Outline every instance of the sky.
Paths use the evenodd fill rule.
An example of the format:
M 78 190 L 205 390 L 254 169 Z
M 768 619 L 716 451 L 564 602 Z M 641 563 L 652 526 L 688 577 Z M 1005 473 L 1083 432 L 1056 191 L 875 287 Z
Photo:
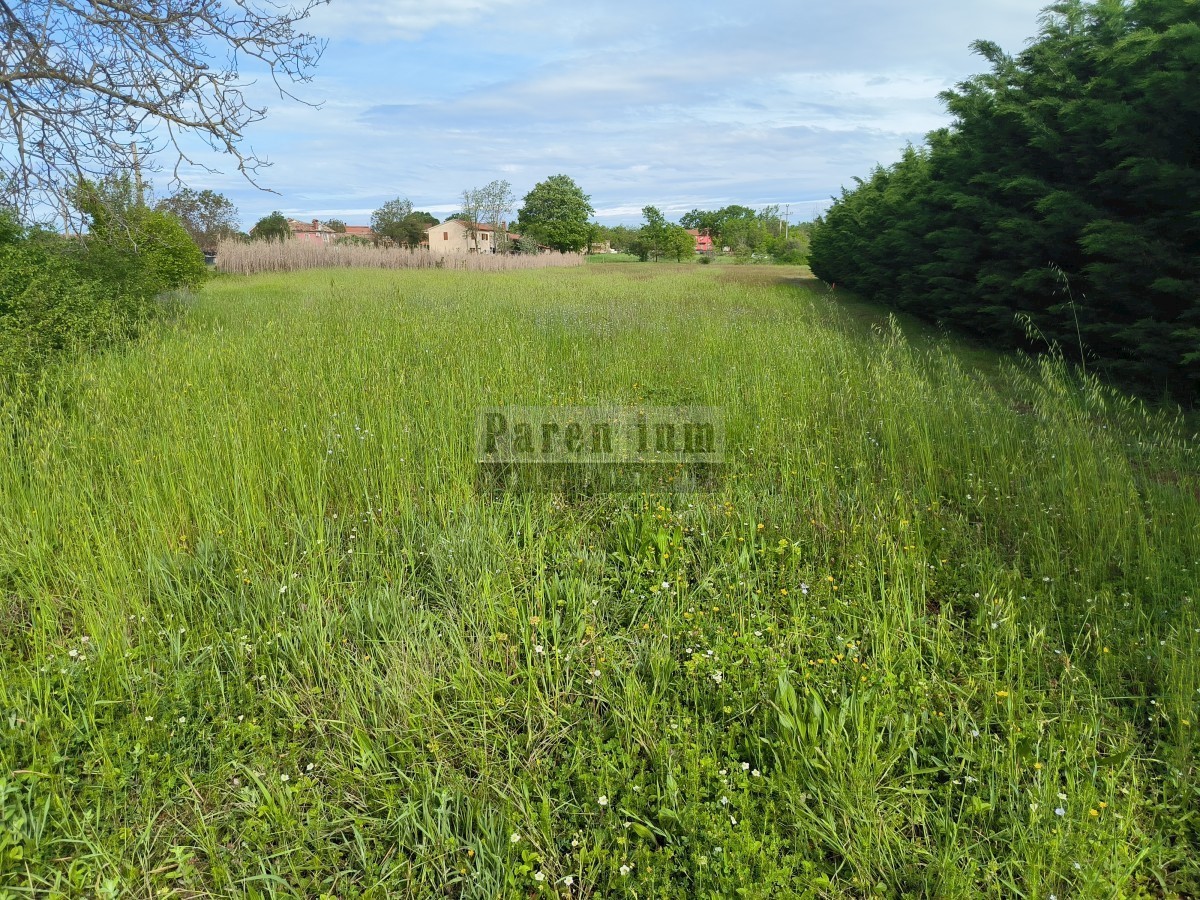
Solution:
M 251 101 L 268 105 L 268 116 L 248 130 L 245 147 L 271 163 L 258 180 L 271 194 L 248 185 L 221 157 L 198 157 L 224 173 L 184 172 L 189 186 L 222 191 L 238 205 L 244 229 L 275 209 L 300 220 L 336 218 L 363 225 L 383 202 L 400 195 L 442 219 L 454 212 L 463 189 L 507 179 L 518 199 L 550 174 L 567 173 L 588 195 L 602 224 L 638 224 L 643 206 L 656 205 L 673 221 L 690 209 L 779 204 L 792 222 L 810 220 L 854 177 L 896 160 L 905 146 L 950 121 L 936 95 L 987 67 L 969 48 L 974 39 L 992 39 L 1010 53 L 1020 51 L 1037 31 L 1043 0 L 839 0 L 753 0 L 747 3 L 532 0 L 333 0 L 308 19 L 307 30 L 329 41 L 311 81 L 293 89 L 305 103 L 280 97 L 266 78 L 247 88 Z

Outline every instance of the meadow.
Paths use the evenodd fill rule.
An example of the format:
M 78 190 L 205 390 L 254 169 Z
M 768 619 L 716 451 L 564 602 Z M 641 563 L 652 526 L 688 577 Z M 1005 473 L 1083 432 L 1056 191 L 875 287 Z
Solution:
M 124 350 L 64 365 L 36 399 L 5 405 L 0 492 L 0 898 L 39 897 L 1152 898 L 1200 893 L 1200 664 L 1200 468 L 1193 422 L 1130 400 L 1056 363 L 1001 358 L 845 303 L 798 270 L 632 264 L 513 272 L 328 270 L 213 279 L 180 316 Z M 490 405 L 599 405 L 718 406 L 727 419 L 727 467 L 708 492 L 604 495 L 480 491 L 474 458 L 476 409 Z

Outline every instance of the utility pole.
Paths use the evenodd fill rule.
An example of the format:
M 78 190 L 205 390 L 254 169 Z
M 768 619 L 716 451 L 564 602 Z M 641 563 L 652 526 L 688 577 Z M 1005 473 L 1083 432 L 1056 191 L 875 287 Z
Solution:
M 788 239 L 790 231 L 790 203 L 785 205 L 785 241 Z
M 132 142 L 131 147 L 136 190 L 137 204 L 140 207 L 144 206 L 144 191 L 137 146 L 136 142 Z

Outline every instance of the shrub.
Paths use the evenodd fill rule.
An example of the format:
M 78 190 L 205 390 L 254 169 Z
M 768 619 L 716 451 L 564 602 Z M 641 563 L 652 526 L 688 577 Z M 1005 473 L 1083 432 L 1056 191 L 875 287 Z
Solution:
M 127 179 L 112 179 L 99 185 L 84 183 L 77 191 L 79 209 L 88 217 L 89 236 L 78 259 L 85 274 L 113 285 L 122 292 L 145 303 L 161 292 L 199 283 L 206 276 L 203 255 L 191 238 L 180 220 L 165 210 L 151 209 L 133 198 Z
M 169 307 L 155 301 L 163 293 L 196 284 L 206 276 L 203 257 L 178 219 L 166 212 L 148 209 L 144 204 L 128 202 L 133 194 L 127 182 L 115 179 L 98 185 L 83 182 L 76 191 L 77 204 L 89 219 L 90 231 L 84 241 L 69 241 L 54 232 L 24 228 L 13 214 L 0 214 L 0 388 L 11 395 L 29 387 L 55 358 L 68 353 L 106 349 L 134 337 L 145 322 Z
M 104 347 L 121 330 L 113 293 L 102 290 L 100 285 L 83 277 L 69 256 L 45 239 L 24 237 L 0 244 L 0 384 L 8 394 L 14 393 L 40 372 L 48 360 L 63 352 Z

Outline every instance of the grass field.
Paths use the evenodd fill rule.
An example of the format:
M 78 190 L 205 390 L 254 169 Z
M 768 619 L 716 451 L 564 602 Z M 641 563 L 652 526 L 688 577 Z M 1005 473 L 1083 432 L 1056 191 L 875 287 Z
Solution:
M 524 272 L 324 271 L 213 280 L 186 315 L 127 351 L 71 365 L 41 401 L 7 414 L 0 478 L 0 897 L 939 897 L 1114 898 L 1194 896 L 1200 889 L 1200 784 L 1196 771 L 1200 697 L 1200 461 L 1186 425 L 1089 384 L 1073 386 L 1054 365 L 1023 367 L 871 320 L 779 268 L 632 265 Z M 691 495 L 480 494 L 474 464 L 475 410 L 488 404 L 717 405 L 727 417 L 728 466 L 718 490 Z

